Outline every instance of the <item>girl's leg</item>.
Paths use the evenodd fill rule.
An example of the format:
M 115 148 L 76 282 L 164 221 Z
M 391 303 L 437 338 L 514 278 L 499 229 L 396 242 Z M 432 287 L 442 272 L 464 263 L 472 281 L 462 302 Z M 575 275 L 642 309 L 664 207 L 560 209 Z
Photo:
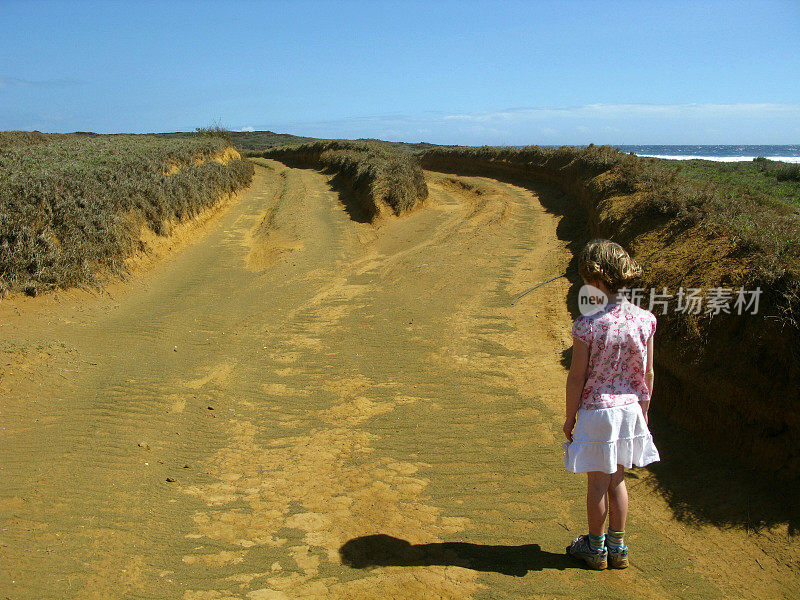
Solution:
M 628 510 L 628 495 L 624 477 L 624 467 L 619 464 L 617 472 L 610 476 L 610 480 L 608 488 L 608 494 L 609 506 L 608 510 L 609 524 L 609 529 L 620 532 L 625 531 L 625 527 Z
M 587 473 L 587 511 L 589 530 L 590 534 L 597 536 L 604 535 L 604 525 L 608 511 L 608 505 L 606 495 L 609 490 L 610 483 L 612 475 L 601 472 L 594 471 Z

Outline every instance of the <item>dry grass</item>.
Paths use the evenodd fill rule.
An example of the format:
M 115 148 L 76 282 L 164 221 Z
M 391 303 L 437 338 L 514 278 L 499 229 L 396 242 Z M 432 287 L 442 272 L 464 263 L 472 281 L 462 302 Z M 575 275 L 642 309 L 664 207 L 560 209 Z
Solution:
M 224 164 L 214 161 L 198 162 L 197 157 L 210 157 L 223 151 L 229 144 L 223 137 L 206 133 L 187 139 L 167 139 L 150 136 L 96 136 L 43 134 L 36 132 L 2 132 L 0 136 L 0 291 L 24 291 L 34 295 L 47 289 L 97 283 L 104 275 L 124 273 L 124 260 L 138 249 L 140 228 L 144 224 L 158 234 L 165 234 L 170 223 L 187 219 L 213 204 L 224 194 L 232 192 L 249 183 L 254 168 L 244 160 L 234 160 Z
M 346 181 L 348 186 L 364 205 L 364 210 L 372 217 L 380 213 L 383 206 L 387 204 L 396 215 L 412 208 L 427 197 L 428 191 L 421 168 L 413 155 L 398 148 L 378 143 L 334 140 L 316 142 L 278 148 L 254 155 L 274 159 L 308 168 L 317 168 L 336 175 Z

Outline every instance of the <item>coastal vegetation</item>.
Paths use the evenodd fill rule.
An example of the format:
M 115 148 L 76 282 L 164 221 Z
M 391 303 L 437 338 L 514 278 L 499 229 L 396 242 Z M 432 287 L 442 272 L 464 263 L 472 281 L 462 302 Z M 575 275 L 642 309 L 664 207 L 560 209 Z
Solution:
M 277 133 L 270 131 L 232 131 L 218 125 L 214 125 L 203 129 L 205 131 L 222 133 L 241 153 L 259 152 L 269 148 L 318 141 L 314 138 Z M 192 137 L 195 133 L 183 132 L 153 134 L 159 137 L 183 139 Z
M 284 133 L 278 133 L 267 130 L 263 131 L 236 131 L 226 130 L 220 126 L 216 125 L 205 129 L 221 131 L 230 139 L 232 144 L 242 153 L 257 154 L 272 148 L 325 141 L 331 141 Z M 340 142 L 346 141 L 355 144 L 379 145 L 412 151 L 417 151 L 435 147 L 435 145 L 423 142 L 414 143 L 387 141 L 370 138 L 363 138 L 352 140 L 336 140 Z M 155 135 L 162 137 L 177 138 L 191 137 L 194 133 L 182 132 L 160 133 Z M 84 135 L 98 135 L 90 133 L 84 133 Z
M 387 208 L 398 215 L 411 209 L 427 197 L 428 191 L 418 159 L 401 148 L 383 143 L 364 141 L 330 140 L 274 148 L 249 155 L 279 160 L 291 166 L 319 169 L 334 175 L 333 184 L 338 190 L 353 198 L 359 214 L 370 221 L 387 212 Z
M 800 206 L 800 164 L 790 164 L 759 157 L 751 161 L 723 162 L 706 160 L 664 161 L 672 164 L 679 172 L 683 172 L 688 178 L 702 182 L 709 182 L 715 184 L 721 193 L 759 198 L 762 204 L 768 204 L 772 199 Z
M 160 235 L 168 233 L 172 224 L 189 219 L 216 203 L 219 198 L 249 184 L 254 167 L 239 156 L 222 134 L 204 130 L 180 140 L 144 135 L 129 136 L 123 135 L 108 136 L 81 134 L 44 134 L 37 132 L 0 132 L 0 292 L 23 291 L 32 295 L 48 289 L 99 283 L 105 275 L 125 273 L 125 260 L 143 248 L 140 241 L 143 226 Z
M 788 269 L 797 271 L 800 260 L 800 221 L 797 210 L 800 205 L 800 185 L 789 179 L 799 166 L 760 159 L 751 162 L 725 163 L 704 160 L 678 161 L 639 157 L 621 152 L 610 146 L 590 146 L 582 149 L 575 147 L 546 148 L 534 146 L 519 149 L 486 147 L 439 147 L 423 152 L 419 156 L 426 166 L 456 156 L 461 164 L 471 159 L 480 164 L 491 163 L 496 169 L 527 165 L 531 174 L 541 173 L 546 178 L 558 173 L 560 179 L 572 175 L 578 179 L 591 179 L 603 175 L 593 186 L 603 185 L 602 194 L 637 194 L 636 214 L 668 218 L 686 224 L 699 224 L 730 236 L 743 248 L 748 248 L 760 256 L 758 264 L 763 276 L 778 278 Z

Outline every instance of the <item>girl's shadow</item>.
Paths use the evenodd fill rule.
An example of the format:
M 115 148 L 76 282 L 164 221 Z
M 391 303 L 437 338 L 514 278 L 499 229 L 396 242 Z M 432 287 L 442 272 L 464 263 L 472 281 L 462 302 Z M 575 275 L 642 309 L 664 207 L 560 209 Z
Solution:
M 536 544 L 531 544 L 516 546 L 497 546 L 458 542 L 452 542 L 421 544 L 412 544 L 404 540 L 383 534 L 376 534 L 351 539 L 340 548 L 339 552 L 343 564 L 356 568 L 362 568 L 382 566 L 457 566 L 474 570 L 492 572 L 521 577 L 529 571 L 539 571 L 547 568 L 561 570 L 578 566 L 576 562 L 564 554 L 556 554 L 544 551 Z

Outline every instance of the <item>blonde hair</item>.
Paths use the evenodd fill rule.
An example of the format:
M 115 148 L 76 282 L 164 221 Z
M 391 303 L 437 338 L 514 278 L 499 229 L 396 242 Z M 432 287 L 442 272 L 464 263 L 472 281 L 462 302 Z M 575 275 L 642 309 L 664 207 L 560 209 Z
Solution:
M 579 273 L 588 282 L 599 280 L 603 282 L 611 292 L 615 292 L 637 279 L 643 274 L 643 269 L 626 251 L 623 247 L 616 243 L 606 239 L 594 239 L 587 243 L 579 256 Z

